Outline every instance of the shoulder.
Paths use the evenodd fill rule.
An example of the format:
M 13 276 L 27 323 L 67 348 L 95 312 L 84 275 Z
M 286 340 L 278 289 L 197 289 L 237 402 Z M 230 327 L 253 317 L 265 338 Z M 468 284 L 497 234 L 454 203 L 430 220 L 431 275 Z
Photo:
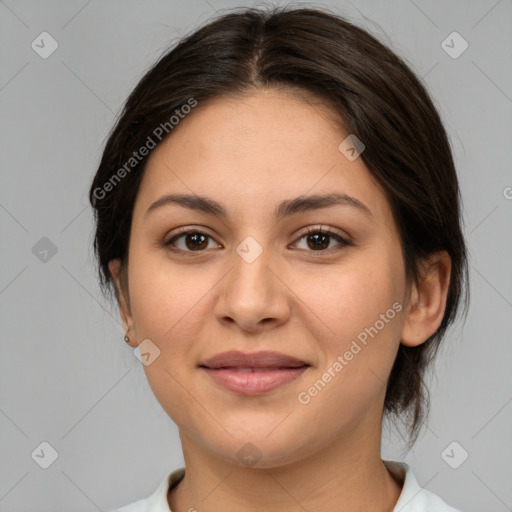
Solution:
M 109 512 L 171 512 L 168 505 L 167 498 L 168 490 L 179 483 L 182 479 L 185 473 L 185 468 L 180 468 L 170 472 L 163 478 L 155 491 L 147 498 L 136 501 L 111 511 Z
M 384 461 L 385 465 L 394 473 L 400 476 L 403 481 L 403 487 L 399 499 L 392 512 L 462 512 L 449 505 L 438 495 L 428 490 L 421 487 L 417 481 L 415 476 L 408 464 L 402 462 Z

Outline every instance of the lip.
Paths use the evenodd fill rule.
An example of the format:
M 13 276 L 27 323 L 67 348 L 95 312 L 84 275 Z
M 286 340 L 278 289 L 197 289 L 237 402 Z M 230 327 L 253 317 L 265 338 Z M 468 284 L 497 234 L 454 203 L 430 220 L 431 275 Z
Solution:
M 216 383 L 229 390 L 238 394 L 249 395 L 260 395 L 271 391 L 298 378 L 310 365 L 305 361 L 283 354 L 269 351 L 253 353 L 245 353 L 237 351 L 230 351 L 215 356 L 206 360 L 199 365 Z
M 247 353 L 239 351 L 230 351 L 218 354 L 204 361 L 199 365 L 212 369 L 235 367 L 244 368 L 297 368 L 309 364 L 305 361 L 281 353 L 270 351 L 262 351 L 254 353 Z

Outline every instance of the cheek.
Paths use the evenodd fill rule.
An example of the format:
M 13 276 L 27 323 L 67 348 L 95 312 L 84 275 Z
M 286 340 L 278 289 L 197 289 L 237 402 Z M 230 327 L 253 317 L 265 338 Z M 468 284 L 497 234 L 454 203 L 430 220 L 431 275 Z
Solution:
M 399 262 L 395 265 L 392 259 L 382 259 L 382 252 L 379 260 L 375 254 L 356 260 L 325 277 L 308 277 L 301 283 L 299 291 L 308 307 L 316 313 L 315 329 L 314 334 L 319 343 L 317 348 L 322 354 L 318 370 L 320 378 L 324 375 L 328 387 L 333 389 L 317 401 L 330 400 L 339 403 L 353 403 L 354 409 L 365 406 L 379 394 L 387 379 L 396 355 L 401 328 L 403 305 L 399 302 L 402 295 Z
M 149 339 L 156 345 L 158 356 L 149 364 L 143 366 L 146 377 L 155 397 L 163 408 L 178 425 L 186 424 L 191 421 L 187 412 L 191 406 L 191 396 L 187 391 L 191 372 L 195 370 L 194 344 L 200 336 L 201 325 L 205 320 L 205 308 L 209 290 L 215 282 L 210 283 L 204 272 L 199 279 L 196 271 L 190 266 L 185 272 L 178 271 L 165 261 L 147 257 L 143 260 L 134 256 L 131 261 L 130 287 L 131 307 L 138 341 Z
M 375 270 L 368 272 L 354 272 L 346 275 L 335 285 L 325 286 L 324 293 L 310 296 L 311 308 L 319 312 L 322 322 L 329 326 L 329 338 L 321 341 L 316 349 L 323 354 L 318 368 L 302 389 L 303 394 L 299 398 L 309 417 L 308 428 L 319 433 L 329 431 L 333 436 L 340 429 L 349 429 L 360 423 L 370 409 L 378 417 L 381 413 L 379 408 L 374 405 L 384 398 L 387 380 L 396 356 L 402 319 L 402 305 L 396 300 L 399 295 L 389 275 Z M 318 332 L 326 330 L 320 327 Z
M 215 285 L 215 279 L 210 279 L 206 272 L 198 272 L 197 268 L 190 266 L 185 269 L 178 269 L 170 264 L 166 258 L 157 258 L 148 256 L 140 257 L 135 253 L 130 263 L 130 286 L 131 308 L 138 342 L 148 339 L 159 349 L 159 355 L 152 364 L 143 366 L 149 382 L 157 398 L 162 394 L 174 396 L 179 393 L 179 382 L 184 382 L 187 376 L 197 362 L 193 355 L 195 346 L 200 338 L 207 313 L 208 301 L 210 297 L 207 292 Z
M 356 256 L 351 260 L 334 268 L 326 268 L 322 272 L 306 272 L 294 281 L 293 291 L 313 314 L 317 327 L 316 332 L 326 333 L 322 338 L 337 349 L 343 348 L 343 344 L 350 341 L 366 328 L 373 326 L 392 306 L 402 296 L 399 276 L 401 272 L 380 256 L 380 260 L 372 254 L 363 258 Z M 388 316 L 397 317 L 395 309 Z M 389 323 L 398 324 L 397 320 Z M 387 333 L 391 330 L 386 328 Z
M 179 268 L 171 263 L 164 255 L 145 254 L 141 252 L 139 257 L 136 253 L 131 261 L 130 286 L 130 292 L 134 321 L 139 339 L 149 338 L 154 339 L 157 344 L 165 346 L 173 339 L 179 337 L 184 325 L 190 326 L 190 324 L 198 321 L 197 311 L 201 309 L 209 291 L 215 285 L 215 280 L 208 277 L 209 273 L 201 271 L 199 266 L 183 266 Z

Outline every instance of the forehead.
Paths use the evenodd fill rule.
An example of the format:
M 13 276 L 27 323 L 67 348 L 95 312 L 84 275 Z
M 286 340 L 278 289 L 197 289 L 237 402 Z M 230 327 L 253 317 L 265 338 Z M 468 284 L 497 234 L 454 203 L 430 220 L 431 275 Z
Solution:
M 365 166 L 361 158 L 350 161 L 339 151 L 338 146 L 349 134 L 339 120 L 339 116 L 323 102 L 309 95 L 299 95 L 294 91 L 270 90 L 257 90 L 243 96 L 217 98 L 198 106 L 175 127 L 170 135 L 150 153 L 137 199 L 136 210 L 143 214 L 150 203 L 165 193 L 178 192 L 210 196 L 225 204 L 253 209 L 270 207 L 283 199 L 308 194 L 343 193 L 358 197 L 366 204 L 370 203 L 377 214 L 385 215 L 388 208 L 382 189 Z

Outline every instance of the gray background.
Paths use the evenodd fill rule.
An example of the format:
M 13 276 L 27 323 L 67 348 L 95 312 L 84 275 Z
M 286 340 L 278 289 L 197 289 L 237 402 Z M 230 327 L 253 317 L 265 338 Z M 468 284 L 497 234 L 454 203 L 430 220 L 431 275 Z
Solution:
M 0 511 L 108 510 L 151 494 L 166 472 L 183 464 L 177 430 L 153 396 L 140 364 L 124 341 L 117 310 L 101 298 L 92 262 L 92 216 L 86 196 L 107 134 L 129 91 L 168 45 L 224 8 L 258 3 L 214 0 L 149 1 L 0 1 L 0 68 L 1 150 L 0 225 L 2 232 L 0 279 L 1 358 L 0 367 Z M 466 324 L 451 330 L 435 367 L 430 422 L 414 449 L 402 458 L 411 464 L 420 483 L 465 512 L 512 510 L 512 389 L 511 385 L 512 245 L 512 181 L 510 154 L 512 127 L 512 4 L 511 0 L 449 1 L 400 0 L 387 3 L 367 0 L 359 2 L 319 2 L 308 5 L 329 6 L 371 31 L 400 54 L 427 83 L 451 136 L 464 200 L 465 229 L 471 253 L 472 304 Z M 455 60 L 446 53 L 440 43 L 455 30 L 470 44 L 467 50 Z M 49 32 L 60 46 L 45 60 L 30 47 L 43 30 Z M 49 469 L 42 469 L 31 455 L 46 440 L 59 454 Z M 383 457 L 401 459 L 404 447 L 397 435 L 385 435 Z M 459 443 L 450 454 L 452 464 L 460 462 L 465 449 L 470 457 L 455 470 L 440 455 L 452 441 Z M 40 252 L 51 239 L 57 253 Z

